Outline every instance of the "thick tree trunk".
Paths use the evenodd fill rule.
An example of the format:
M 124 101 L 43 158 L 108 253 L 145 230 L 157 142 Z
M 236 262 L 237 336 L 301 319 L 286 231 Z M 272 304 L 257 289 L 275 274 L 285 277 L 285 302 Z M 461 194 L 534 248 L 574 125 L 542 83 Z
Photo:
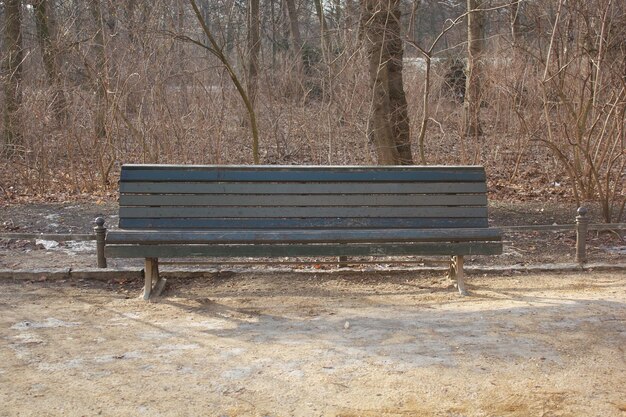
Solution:
M 477 136 L 482 135 L 482 130 L 480 122 L 480 113 L 481 93 L 482 61 L 484 38 L 484 23 L 483 12 L 478 10 L 481 6 L 482 1 L 478 0 L 467 0 L 468 16 L 467 14 L 468 26 L 468 55 L 466 81 L 466 87 L 464 105 L 464 132 L 466 136 Z
M 9 155 L 15 153 L 17 147 L 22 143 L 21 120 L 19 114 L 19 110 L 22 100 L 22 90 L 21 86 L 22 78 L 22 65 L 23 57 L 21 27 L 21 0 L 7 0 L 4 5 L 5 23 L 5 37 L 4 41 L 5 47 L 4 61 L 2 67 L 4 79 L 4 92 L 5 102 L 3 118 L 4 123 L 3 140 L 6 152 Z
M 401 36 L 400 13 L 399 6 L 401 2 L 398 1 L 394 10 L 395 14 L 394 18 L 389 20 L 388 24 L 391 34 L 388 39 L 389 59 L 388 63 L 389 79 L 389 93 L 391 108 L 391 125 L 394 138 L 399 157 L 397 163 L 404 165 L 413 164 L 410 142 L 410 129 L 408 113 L 408 107 L 403 85 L 403 41 Z
M 369 64 L 370 87 L 372 91 L 372 102 L 370 119 L 368 125 L 368 136 L 376 150 L 378 163 L 382 165 L 403 164 L 413 164 L 410 142 L 410 136 L 406 97 L 403 88 L 402 69 L 403 45 L 400 33 L 400 19 L 399 0 L 363 0 L 362 29 L 363 40 L 366 46 Z

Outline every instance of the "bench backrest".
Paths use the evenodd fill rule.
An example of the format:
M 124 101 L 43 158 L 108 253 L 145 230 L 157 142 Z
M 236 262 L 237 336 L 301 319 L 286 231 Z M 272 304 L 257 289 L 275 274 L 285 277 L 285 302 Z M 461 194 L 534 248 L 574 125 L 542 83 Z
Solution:
M 487 200 L 484 168 L 477 166 L 207 166 L 162 165 L 123 165 L 120 182 L 120 229 L 237 229 L 408 228 L 476 228 L 487 227 Z

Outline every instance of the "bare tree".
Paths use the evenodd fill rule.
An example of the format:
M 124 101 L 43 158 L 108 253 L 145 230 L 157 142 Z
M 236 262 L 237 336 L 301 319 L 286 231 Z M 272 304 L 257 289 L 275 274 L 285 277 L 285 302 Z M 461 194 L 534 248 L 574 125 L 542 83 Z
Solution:
M 191 6 L 193 10 L 197 20 L 200 24 L 205 35 L 209 41 L 209 45 L 204 44 L 187 36 L 179 35 L 180 39 L 191 42 L 206 49 L 210 53 L 218 59 L 225 68 L 245 105 L 250 121 L 250 125 L 252 133 L 252 152 L 255 165 L 260 162 L 259 153 L 259 148 L 258 127 L 256 119 L 256 115 L 253 104 L 248 93 L 244 88 L 238 77 L 236 72 L 221 48 L 216 41 L 195 0 L 189 0 Z
M 21 120 L 19 113 L 20 107 L 22 100 L 22 72 L 23 56 L 21 26 L 21 0 L 8 0 L 4 2 L 5 26 L 5 46 L 6 50 L 3 62 L 5 104 L 3 117 L 4 122 L 3 140 L 7 154 L 13 154 L 18 146 L 22 143 Z
M 626 112 L 626 51 L 624 47 L 626 14 L 622 4 L 612 0 L 574 1 L 559 0 L 553 23 L 543 75 L 541 81 L 546 134 L 537 139 L 554 153 L 572 180 L 573 191 L 577 204 L 589 199 L 596 199 L 601 205 L 603 218 L 608 222 L 615 218 L 619 219 L 623 216 L 626 199 L 624 192 L 624 175 L 626 171 L 626 127 L 624 123 Z

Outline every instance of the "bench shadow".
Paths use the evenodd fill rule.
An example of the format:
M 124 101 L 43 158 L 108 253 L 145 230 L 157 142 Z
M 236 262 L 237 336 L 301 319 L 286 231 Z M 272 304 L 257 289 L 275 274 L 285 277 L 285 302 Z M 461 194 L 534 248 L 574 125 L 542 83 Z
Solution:
M 335 356 L 378 364 L 390 361 L 401 367 L 434 365 L 455 366 L 469 356 L 485 360 L 523 361 L 532 359 L 560 364 L 564 361 L 563 346 L 570 346 L 580 353 L 602 348 L 616 349 L 626 343 L 626 335 L 623 330 L 626 319 L 626 303 L 607 300 L 573 298 L 524 294 L 524 289 L 492 291 L 486 295 L 445 300 L 425 300 L 420 298 L 432 292 L 411 289 L 404 292 L 383 293 L 374 300 L 367 299 L 373 294 L 362 292 L 347 301 L 338 296 L 318 293 L 304 296 L 286 306 L 276 305 L 276 293 L 239 292 L 195 299 L 193 306 L 165 297 L 160 303 L 201 317 L 228 320 L 229 326 L 201 330 L 208 336 L 227 339 L 243 345 L 259 345 L 291 350 L 303 346 L 315 352 L 324 351 L 334 352 Z M 415 296 L 415 304 L 399 303 L 392 298 L 397 295 Z M 242 306 L 241 300 L 257 297 L 251 307 Z M 471 302 L 471 309 L 464 307 Z
M 107 302 L 107 294 L 103 295 L 101 303 L 81 297 L 72 298 L 93 305 L 112 314 L 212 350 L 217 338 L 237 346 L 303 355 L 321 355 L 327 359 L 329 367 L 337 367 L 388 364 L 394 368 L 438 365 L 454 367 L 469 358 L 479 359 L 488 365 L 491 361 L 516 361 L 538 360 L 559 365 L 565 362 L 568 350 L 575 349 L 577 353 L 593 355 L 599 348 L 619 352 L 620 346 L 626 345 L 626 302 L 598 299 L 560 296 L 558 289 L 550 288 L 551 296 L 536 294 L 542 290 L 533 287 L 534 294 L 522 288 L 502 288 L 476 293 L 471 297 L 459 297 L 450 288 L 420 289 L 420 283 L 410 282 L 399 286 L 405 290 L 351 293 L 350 297 L 325 289 L 314 292 L 284 291 L 284 286 L 261 290 L 253 286 L 244 290 L 194 294 L 191 288 L 176 288 L 157 301 L 154 307 L 192 318 L 195 323 L 211 323 L 206 327 L 195 327 L 193 332 L 181 331 L 160 319 L 153 319 L 148 315 L 134 318 L 127 316 L 128 304 L 120 308 Z M 136 298 L 137 305 L 145 305 L 144 301 Z M 281 297 L 291 298 L 284 305 Z M 606 289 L 612 285 L 601 285 Z

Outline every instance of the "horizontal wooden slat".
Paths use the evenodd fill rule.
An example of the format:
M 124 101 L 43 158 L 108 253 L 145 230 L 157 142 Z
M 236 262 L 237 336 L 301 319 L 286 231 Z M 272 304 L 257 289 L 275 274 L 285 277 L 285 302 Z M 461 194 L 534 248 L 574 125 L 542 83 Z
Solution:
M 462 170 L 446 167 L 420 167 L 364 169 L 360 167 L 336 167 L 309 169 L 302 167 L 296 167 L 280 169 L 274 167 L 258 166 L 245 168 L 208 167 L 187 167 L 173 168 L 155 167 L 151 169 L 131 169 L 123 167 L 120 178 L 122 182 L 129 181 L 229 181 L 262 182 L 287 181 L 302 182 L 340 182 L 355 181 L 360 182 L 379 181 L 402 182 L 412 181 L 429 182 L 452 181 L 464 182 L 485 181 L 484 169 L 480 167 L 469 167 Z
M 308 257 L 329 256 L 391 256 L 414 255 L 494 255 L 502 253 L 502 244 L 498 242 L 485 242 L 473 243 L 426 243 L 404 244 L 352 244 L 348 245 L 336 244 L 325 245 L 313 244 L 290 244 L 286 245 L 272 244 L 240 245 L 107 245 L 105 249 L 105 256 L 115 258 L 141 258 L 145 257 L 164 258 L 197 257 L 291 257 L 304 256 Z
M 184 182 L 120 182 L 120 191 L 122 195 L 128 193 L 151 194 L 429 194 L 486 193 L 487 189 L 484 181 L 478 182 L 391 183 L 366 183 L 360 182 L 340 183 L 274 183 L 216 182 L 212 183 Z
M 278 206 L 276 207 L 120 207 L 120 218 L 234 218 L 243 217 L 247 218 L 262 217 L 276 218 L 281 217 L 291 218 L 320 217 L 448 217 L 487 217 L 487 209 L 482 207 L 350 207 L 288 207 Z
M 483 169 L 483 167 L 478 165 L 204 165 L 182 164 L 124 164 L 122 169 L 129 170 L 140 170 L 144 171 L 157 170 L 186 170 L 190 171 L 199 170 L 208 170 L 255 171 L 262 169 L 269 171 L 288 171 L 301 170 L 312 171 L 347 170 L 370 171 L 385 171 L 394 170 L 398 171 L 439 169 L 463 171 L 475 169 Z
M 234 228 L 243 229 L 301 229 L 340 228 L 344 229 L 377 228 L 477 228 L 487 227 L 488 223 L 486 218 L 404 218 L 315 218 L 302 219 L 298 218 L 249 218 L 227 219 L 179 218 L 151 218 L 145 219 L 121 218 L 119 222 L 120 228 L 129 229 L 230 229 Z
M 436 229 L 424 230 L 416 229 L 342 230 L 275 230 L 269 231 L 249 230 L 221 231 L 146 231 L 118 230 L 110 232 L 107 236 L 107 244 L 124 243 L 143 243 L 147 244 L 162 243 L 266 243 L 270 242 L 287 243 L 331 243 L 344 242 L 348 243 L 385 242 L 439 242 L 492 241 L 501 240 L 501 235 L 497 229 Z
M 389 194 L 367 195 L 238 195 L 120 195 L 120 206 L 484 206 L 488 203 L 486 195 L 399 195 Z

